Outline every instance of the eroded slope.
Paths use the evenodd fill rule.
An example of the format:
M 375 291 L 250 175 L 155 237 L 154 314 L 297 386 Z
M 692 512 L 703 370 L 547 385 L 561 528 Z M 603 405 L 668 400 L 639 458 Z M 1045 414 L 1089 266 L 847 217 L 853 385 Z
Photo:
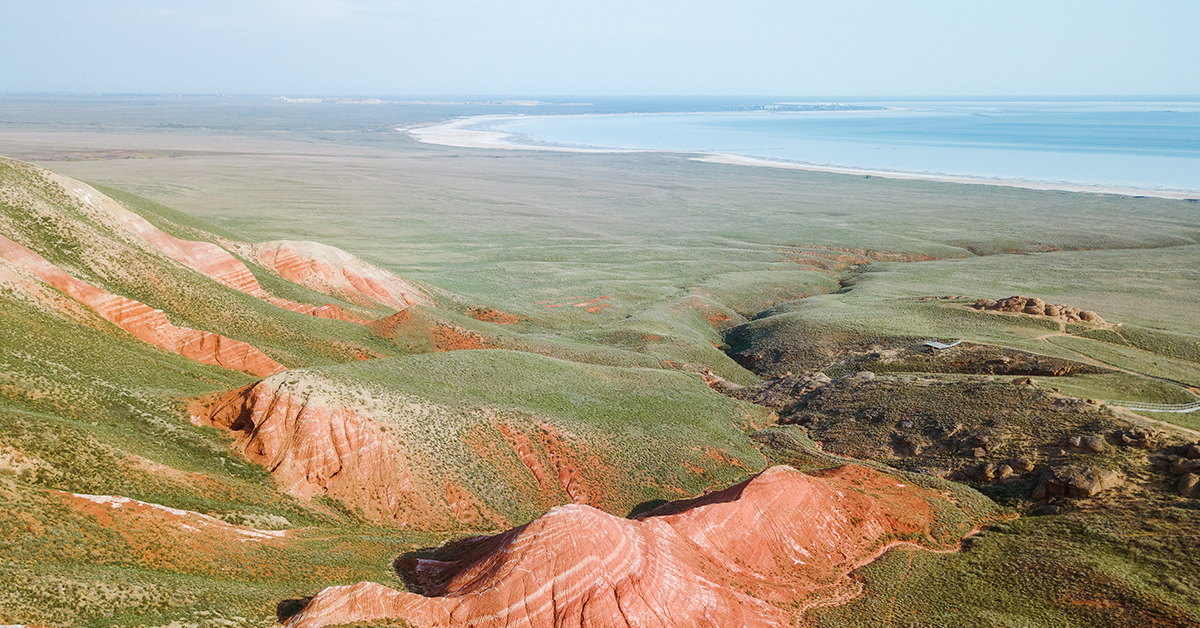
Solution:
M 786 467 L 773 467 L 740 484 L 693 500 L 666 505 L 638 520 L 622 519 L 585 506 L 561 506 L 528 524 L 494 537 L 471 539 L 451 547 L 452 560 L 409 558 L 397 562 L 397 569 L 423 590 L 423 596 L 370 583 L 325 589 L 285 625 L 300 628 L 397 618 L 421 626 L 533 627 L 636 626 L 782 627 L 802 618 L 806 608 L 854 597 L 860 586 L 845 575 L 899 541 L 933 549 L 953 549 L 969 527 L 937 539 L 932 532 L 937 516 L 930 503 L 946 501 L 940 493 L 906 485 L 890 476 L 860 467 L 845 466 L 809 476 Z
M 764 461 L 737 426 L 768 422 L 766 410 L 714 394 L 697 376 L 659 370 L 586 365 L 519 352 L 488 350 L 449 352 L 286 372 L 217 398 L 200 401 L 192 412 L 192 422 L 227 429 L 234 437 L 234 449 L 271 472 L 282 490 L 303 500 L 319 494 L 339 500 L 373 521 L 428 529 L 508 527 L 562 503 L 583 503 L 622 514 L 646 500 L 679 498 L 730 481 L 761 466 Z

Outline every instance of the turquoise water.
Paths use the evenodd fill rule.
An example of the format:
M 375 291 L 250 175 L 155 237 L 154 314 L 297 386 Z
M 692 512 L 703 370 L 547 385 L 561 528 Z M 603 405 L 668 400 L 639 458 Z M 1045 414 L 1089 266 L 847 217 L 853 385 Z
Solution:
M 511 118 L 481 122 L 479 127 L 514 134 L 510 141 L 529 144 L 723 153 L 830 166 L 1042 182 L 1200 191 L 1200 102 L 1191 102 L 860 103 L 875 109 L 828 111 L 756 111 L 578 115 Z

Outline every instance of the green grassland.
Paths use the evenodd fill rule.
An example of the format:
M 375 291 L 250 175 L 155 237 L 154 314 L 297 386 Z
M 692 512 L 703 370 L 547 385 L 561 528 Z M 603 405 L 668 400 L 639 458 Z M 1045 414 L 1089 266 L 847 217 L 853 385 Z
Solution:
M 937 627 L 1083 627 L 1100 625 L 1131 628 L 1150 625 L 1193 626 L 1200 621 L 1195 584 L 1200 567 L 1195 557 L 1197 510 L 1169 503 L 1137 504 L 1102 512 L 1075 511 L 1054 516 L 1027 517 L 996 526 L 969 541 L 964 551 L 947 555 L 900 549 L 858 572 L 868 593 L 846 605 L 812 613 L 816 625 L 832 627 L 878 626 Z
M 231 152 L 162 158 L 55 163 L 74 175 L 138 193 L 251 240 L 279 237 L 281 231 L 338 245 L 380 265 L 525 318 L 524 331 L 555 334 L 556 338 L 640 350 L 650 335 L 670 341 L 647 349 L 676 362 L 706 362 L 726 378 L 746 378 L 706 345 L 723 343 L 695 324 L 683 333 L 670 304 L 697 294 L 746 317 L 806 294 L 818 295 L 798 302 L 800 322 L 779 335 L 817 326 L 836 337 L 960 337 L 1076 359 L 1081 354 L 1057 341 L 1036 339 L 1052 331 L 1053 323 L 963 312 L 907 299 L 947 294 L 996 298 L 1022 293 L 1093 310 L 1125 328 L 1126 342 L 1193 364 L 1200 314 L 1194 295 L 1200 292 L 1200 230 L 1195 203 L 1174 200 L 893 180 L 699 163 L 680 155 L 599 155 L 475 150 L 422 145 L 399 133 L 357 133 L 351 142 L 299 131 L 246 137 L 246 146 L 271 146 L 273 154 Z M 866 267 L 821 268 L 796 262 L 796 253 L 814 245 L 947 258 L 921 263 L 876 262 Z M 612 306 L 596 313 L 540 305 L 544 300 L 610 295 Z M 192 136 L 174 140 L 196 150 L 231 146 L 231 141 Z M 1130 370 L 1187 382 L 1180 372 L 1144 371 L 1135 359 Z M 74 142 L 96 142 L 77 133 L 63 133 Z M 837 295 L 840 280 L 850 291 Z

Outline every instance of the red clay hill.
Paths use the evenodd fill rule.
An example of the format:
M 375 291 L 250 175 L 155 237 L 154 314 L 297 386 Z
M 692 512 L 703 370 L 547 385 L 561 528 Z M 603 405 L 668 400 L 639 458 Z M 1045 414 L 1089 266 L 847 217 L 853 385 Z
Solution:
M 397 571 L 424 594 L 401 592 L 373 582 L 325 588 L 284 624 L 292 628 L 308 628 L 392 619 L 423 627 L 470 626 L 480 628 L 518 627 L 784 627 L 802 619 L 804 609 L 844 601 L 858 594 L 861 586 L 846 575 L 901 541 L 941 551 L 956 547 L 961 536 L 936 541 L 931 530 L 936 519 L 930 502 L 946 501 L 942 495 L 860 466 L 845 466 L 809 475 L 787 467 L 773 467 L 736 486 L 695 499 L 667 504 L 637 520 L 621 518 L 582 504 L 559 506 L 526 525 L 495 536 L 471 538 L 448 547 L 452 560 L 398 559 Z
M 265 376 L 284 370 L 282 365 L 247 343 L 213 333 L 172 324 L 164 313 L 140 302 L 108 292 L 72 276 L 34 252 L 0 235 L 0 283 L 22 286 L 22 292 L 38 300 L 50 300 L 39 297 L 39 283 L 52 287 L 71 297 L 125 331 L 150 344 L 201 363 L 219 366 L 260 376 Z
M 0 286 L 26 301 L 83 321 L 91 316 L 90 311 L 142 341 L 198 362 L 262 376 L 282 371 L 286 366 L 245 340 L 171 323 L 180 311 L 155 309 L 174 305 L 169 290 L 187 290 L 188 283 L 212 281 L 285 310 L 366 325 L 383 316 L 415 304 L 430 305 L 433 301 L 412 283 L 331 246 L 302 242 L 240 243 L 213 236 L 219 243 L 178 238 L 87 184 L 26 164 L 1 160 L 0 166 L 28 179 L 28 186 L 0 181 L 0 195 L 21 209 L 0 216 L 5 235 L 0 236 Z M 347 301 L 350 305 L 302 303 L 274 295 L 262 286 L 249 266 L 229 251 L 237 252 L 249 260 L 262 260 L 268 270 L 286 279 Z M 144 273 L 146 266 L 126 264 L 131 257 L 166 258 L 167 277 Z M 153 286 L 134 299 L 122 294 L 140 282 Z M 46 237 L 59 237 L 69 255 L 56 254 Z
M 380 305 L 400 310 L 414 304 L 431 305 L 431 300 L 410 282 L 334 247 L 312 242 L 277 241 L 254 244 L 226 241 L 224 245 L 261 263 L 269 270 L 290 281 L 367 308 L 374 308 Z M 317 306 L 293 301 L 272 295 L 264 289 L 246 265 L 220 246 L 207 242 L 180 239 L 163 231 L 144 218 L 86 184 L 54 173 L 45 172 L 46 179 L 56 184 L 78 203 L 78 207 L 93 220 L 137 237 L 168 257 L 228 287 L 261 299 L 282 308 L 313 316 L 365 323 L 359 316 L 333 304 Z
M 260 264 L 287 280 L 358 305 L 372 308 L 381 304 L 400 311 L 413 304 L 430 305 L 431 301 L 412 283 L 362 260 L 340 249 L 315 242 L 299 241 L 272 241 L 251 245 L 251 253 Z
M 293 395 L 284 390 L 280 380 L 274 377 L 219 397 L 209 408 L 194 409 L 192 423 L 227 429 L 234 437 L 234 448 L 249 460 L 268 469 L 284 492 L 302 499 L 320 495 L 330 496 L 359 511 L 370 520 L 407 525 L 422 517 L 429 518 L 430 506 L 414 485 L 405 456 L 379 424 L 350 407 L 328 402 L 310 394 Z

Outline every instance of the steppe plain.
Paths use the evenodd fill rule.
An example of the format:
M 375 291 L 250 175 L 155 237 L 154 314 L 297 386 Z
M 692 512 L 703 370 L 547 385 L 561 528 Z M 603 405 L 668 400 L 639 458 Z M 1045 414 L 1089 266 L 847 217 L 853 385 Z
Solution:
M 1187 404 L 1200 381 L 1200 202 L 920 181 L 698 162 L 685 154 L 559 153 L 456 148 L 418 143 L 402 129 L 455 115 L 508 112 L 504 105 L 453 106 L 316 103 L 60 106 L 0 101 L 0 154 L 86 182 L 175 237 L 221 244 L 303 240 L 334 246 L 412 282 L 432 301 L 406 310 L 356 303 L 289 282 L 238 247 L 234 251 L 269 293 L 296 302 L 339 307 L 384 324 L 362 325 L 281 310 L 163 263 L 129 263 L 161 281 L 99 269 L 90 250 L 112 250 L 35 220 L 8 194 L 3 235 L 115 292 L 165 311 L 174 323 L 248 341 L 289 369 L 266 379 L 169 355 L 101 323 L 57 316 L 5 291 L 2 429 L 0 622 L 56 625 L 270 625 L 325 587 L 366 581 L 421 592 L 392 566 L 395 558 L 460 560 L 449 541 L 521 526 L 561 503 L 585 503 L 622 518 L 654 508 L 733 485 L 776 463 L 817 474 L 851 461 L 948 497 L 939 523 L 854 572 L 826 597 L 839 606 L 790 599 L 791 621 L 820 626 L 1200 625 L 1200 501 L 1178 490 L 1188 444 L 1200 441 L 1200 414 L 1133 413 L 1102 400 Z M 296 493 L 257 463 L 255 443 L 232 437 L 217 400 L 254 407 L 238 389 L 303 399 L 376 421 L 398 436 L 411 483 L 443 489 L 410 491 L 408 506 L 373 511 L 369 487 L 328 484 L 314 494 Z M 79 495 L 116 496 L 201 514 L 266 535 L 262 544 L 223 540 L 231 531 L 185 542 L 150 516 L 117 521 Z M 1096 312 L 1104 325 L 974 309 L 976 300 L 1022 295 Z M 1054 493 L 1055 468 L 1121 478 L 1116 485 Z M 38 177 L 5 161 L 5 190 L 33 189 Z M 940 353 L 920 348 L 930 338 L 965 343 Z

